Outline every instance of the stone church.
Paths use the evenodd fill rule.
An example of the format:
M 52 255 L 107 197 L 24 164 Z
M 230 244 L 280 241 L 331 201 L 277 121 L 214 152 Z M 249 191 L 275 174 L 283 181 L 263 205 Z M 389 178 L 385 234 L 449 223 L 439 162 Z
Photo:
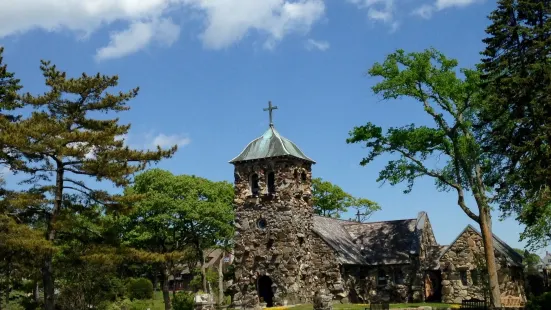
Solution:
M 323 217 L 314 215 L 311 195 L 312 165 L 316 163 L 301 151 L 294 143 L 280 135 L 272 123 L 272 110 L 277 108 L 270 104 L 268 110 L 270 114 L 270 126 L 264 134 L 248 144 L 240 154 L 229 162 L 234 165 L 236 230 L 234 242 L 234 279 L 230 289 L 233 307 L 244 309 L 256 308 L 265 303 L 267 307 L 311 302 L 316 291 L 324 289 L 332 294 L 334 299 L 342 302 L 365 303 L 381 301 L 402 302 L 438 301 L 450 303 L 460 303 L 462 299 L 483 299 L 485 295 L 485 279 L 481 261 L 483 253 L 481 233 L 471 226 L 467 226 L 449 246 L 437 244 L 427 213 L 423 212 L 412 218 L 392 221 L 363 223 Z M 502 296 L 524 300 L 522 256 L 494 235 L 494 243 Z

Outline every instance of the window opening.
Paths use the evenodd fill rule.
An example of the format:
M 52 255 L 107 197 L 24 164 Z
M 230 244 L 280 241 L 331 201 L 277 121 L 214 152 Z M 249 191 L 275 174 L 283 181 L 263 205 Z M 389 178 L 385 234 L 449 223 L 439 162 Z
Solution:
M 396 269 L 394 273 L 394 280 L 395 284 L 404 284 L 404 277 L 403 273 L 401 269 Z
M 386 286 L 387 284 L 387 277 L 386 273 L 383 269 L 379 269 L 378 271 L 377 282 L 379 286 Z
M 259 179 L 257 174 L 256 173 L 251 176 L 251 191 L 253 195 L 258 195 L 259 191 Z
M 474 269 L 472 270 L 471 271 L 471 277 L 473 285 L 478 285 L 480 281 L 480 274 L 478 270 Z
M 463 286 L 467 286 L 468 285 L 467 276 L 467 272 L 463 270 L 461 271 L 460 272 L 460 276 L 461 282 Z
M 265 229 L 267 225 L 267 221 L 264 219 L 259 219 L 257 222 L 257 227 L 260 229 Z
M 275 193 L 275 176 L 274 172 L 270 172 L 268 175 L 268 192 L 271 193 Z

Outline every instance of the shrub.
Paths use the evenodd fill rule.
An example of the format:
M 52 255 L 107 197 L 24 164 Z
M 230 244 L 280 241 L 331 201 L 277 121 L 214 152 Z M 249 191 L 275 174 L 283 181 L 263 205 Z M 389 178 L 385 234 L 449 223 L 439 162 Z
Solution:
M 153 286 L 152 282 L 148 279 L 144 278 L 137 278 L 135 279 L 130 279 L 128 283 L 128 290 L 129 296 L 132 300 L 137 299 L 143 300 L 144 299 L 151 299 L 153 296 Z
M 176 310 L 191 310 L 193 309 L 194 301 L 194 295 L 190 293 L 184 292 L 178 292 L 173 299 L 173 309 Z
M 549 309 L 549 305 L 551 305 L 551 292 L 548 292 L 536 297 L 534 297 L 528 301 L 526 306 L 525 309 L 528 310 L 547 310 Z

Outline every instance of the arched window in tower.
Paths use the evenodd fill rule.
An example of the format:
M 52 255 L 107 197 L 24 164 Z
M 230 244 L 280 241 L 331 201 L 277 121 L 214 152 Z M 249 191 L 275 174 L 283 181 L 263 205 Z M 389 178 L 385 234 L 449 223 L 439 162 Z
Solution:
M 269 172 L 268 175 L 267 180 L 268 188 L 268 192 L 271 193 L 275 193 L 275 173 L 273 172 Z
M 308 179 L 307 178 L 306 172 L 303 171 L 301 174 L 301 181 L 304 182 Z
M 259 188 L 259 179 L 257 174 L 256 173 L 251 176 L 250 184 L 251 188 L 251 193 L 254 195 L 258 195 L 260 189 Z

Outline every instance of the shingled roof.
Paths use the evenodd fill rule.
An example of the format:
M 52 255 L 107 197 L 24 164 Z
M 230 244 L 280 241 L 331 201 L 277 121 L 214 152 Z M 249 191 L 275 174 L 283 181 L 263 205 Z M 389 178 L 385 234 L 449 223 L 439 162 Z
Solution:
M 319 216 L 314 216 L 314 231 L 334 249 L 340 262 L 344 264 L 374 265 L 389 264 L 406 264 L 410 262 L 410 255 L 415 255 L 419 253 L 421 230 L 418 224 L 424 221 L 427 215 L 422 211 L 417 219 L 410 219 L 381 222 L 361 223 L 330 218 Z
M 416 232 L 417 219 L 409 219 L 405 220 L 400 220 L 350 225 L 345 226 L 348 231 L 357 245 L 358 243 L 362 249 L 362 253 L 368 265 L 391 264 L 405 264 L 410 263 L 410 255 L 418 253 L 418 236 Z
M 345 226 L 354 222 L 319 216 L 315 215 L 314 218 L 314 232 L 318 234 L 325 242 L 335 250 L 339 262 L 343 264 L 358 264 L 360 265 L 367 264 L 360 251 L 360 247 L 354 243 L 350 234 L 346 231 Z

